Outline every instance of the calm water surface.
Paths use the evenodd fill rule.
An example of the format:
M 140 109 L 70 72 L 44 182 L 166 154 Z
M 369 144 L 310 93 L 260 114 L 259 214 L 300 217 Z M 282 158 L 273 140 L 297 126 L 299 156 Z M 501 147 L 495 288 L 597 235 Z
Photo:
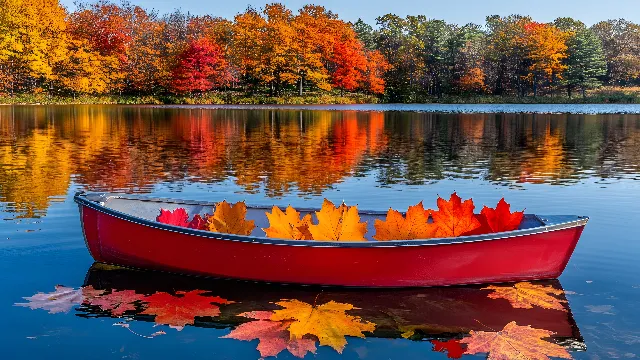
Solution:
M 307 358 L 386 359 L 443 359 L 456 354 L 434 351 L 434 342 L 460 339 L 471 331 L 498 331 L 511 321 L 555 332 L 549 340 L 566 347 L 575 359 L 640 358 L 640 261 L 640 115 L 563 115 L 447 114 L 334 110 L 165 108 L 98 106 L 0 107 L 0 280 L 4 286 L 0 294 L 0 343 L 4 358 L 50 358 L 141 359 L 156 358 L 259 359 L 258 340 L 248 341 L 222 337 L 255 319 L 238 314 L 281 309 L 276 303 L 287 298 L 318 305 L 333 301 L 358 307 L 346 312 L 376 326 L 365 338 L 348 337 L 342 354 L 309 338 L 304 346 L 316 348 L 316 355 L 306 353 Z M 473 197 L 476 206 L 493 205 L 503 196 L 515 207 L 532 213 L 589 215 L 591 219 L 563 276 L 557 281 L 540 283 L 565 293 L 557 297 L 568 300 L 563 311 L 539 308 L 515 309 L 504 299 L 489 299 L 481 286 L 402 290 L 356 290 L 269 285 L 193 278 L 120 269 L 94 264 L 85 248 L 73 195 L 78 190 L 146 193 L 159 196 L 214 201 L 223 199 L 268 205 L 318 206 L 324 197 L 372 210 L 401 209 L 422 200 L 432 208 L 438 195 L 447 196 L 455 190 L 465 198 Z M 279 352 L 278 359 L 293 359 L 305 353 L 302 346 Z M 263 343 L 273 352 L 280 333 L 263 334 Z

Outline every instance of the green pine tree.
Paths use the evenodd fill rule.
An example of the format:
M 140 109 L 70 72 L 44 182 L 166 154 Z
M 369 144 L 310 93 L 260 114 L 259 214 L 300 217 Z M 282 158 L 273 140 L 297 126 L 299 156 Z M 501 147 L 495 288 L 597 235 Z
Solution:
M 568 96 L 570 97 L 574 88 L 580 89 L 585 98 L 587 89 L 599 87 L 602 83 L 600 78 L 606 75 L 606 62 L 601 42 L 595 34 L 589 29 L 584 28 L 576 31 L 575 33 L 567 42 L 568 50 L 567 48 L 568 56 L 566 60 L 567 68 L 564 75 L 567 88 Z

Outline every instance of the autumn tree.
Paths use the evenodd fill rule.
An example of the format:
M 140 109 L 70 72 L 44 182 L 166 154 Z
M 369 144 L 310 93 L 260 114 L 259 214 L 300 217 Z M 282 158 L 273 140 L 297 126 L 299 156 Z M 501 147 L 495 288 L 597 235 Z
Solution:
M 337 41 L 334 46 L 333 56 L 332 60 L 335 66 L 332 76 L 333 85 L 342 90 L 352 91 L 358 88 L 364 80 L 364 76 L 367 69 L 367 59 L 364 53 L 362 44 L 355 36 L 354 32 L 352 36 L 348 36 L 344 39 Z
M 407 23 L 405 19 L 393 14 L 387 14 L 376 19 L 379 28 L 377 40 L 377 49 L 392 66 L 390 70 L 385 73 L 386 93 L 389 100 L 393 102 L 402 102 L 411 100 L 415 85 L 414 76 L 417 69 L 417 60 L 407 33 Z
M 527 50 L 527 58 L 529 62 L 528 72 L 525 78 L 532 83 L 534 96 L 536 96 L 538 91 L 538 87 L 541 80 L 546 80 L 553 85 L 554 80 L 561 78 L 561 73 L 568 67 L 563 63 L 567 56 L 567 46 L 566 44 L 567 34 L 553 25 L 534 22 L 530 22 L 524 26 L 525 32 L 523 41 Z
M 610 20 L 597 23 L 591 29 L 601 41 L 607 63 L 607 79 L 611 82 L 623 85 L 631 83 L 640 80 L 640 25 L 622 19 Z
M 375 50 L 367 52 L 367 68 L 365 78 L 365 89 L 371 93 L 380 95 L 384 94 L 386 84 L 384 79 L 385 73 L 391 69 L 392 67 L 383 56 L 381 52 Z
M 227 64 L 220 46 L 206 38 L 191 41 L 178 57 L 177 64 L 173 70 L 172 89 L 178 93 L 204 92 L 227 84 L 230 80 Z

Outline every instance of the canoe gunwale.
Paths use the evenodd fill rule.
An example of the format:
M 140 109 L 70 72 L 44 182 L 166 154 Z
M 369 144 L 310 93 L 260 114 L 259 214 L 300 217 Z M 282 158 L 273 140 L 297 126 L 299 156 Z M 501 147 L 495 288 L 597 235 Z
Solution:
M 92 193 L 79 192 L 74 195 L 74 200 L 80 207 L 81 215 L 83 205 L 96 211 L 131 223 L 165 231 L 194 236 L 226 241 L 282 246 L 301 247 L 374 248 L 416 247 L 425 246 L 448 245 L 471 243 L 514 238 L 551 232 L 565 229 L 585 226 L 590 218 L 583 216 L 578 216 L 576 220 L 557 223 L 547 225 L 545 218 L 535 215 L 545 225 L 537 227 L 506 232 L 446 238 L 414 240 L 338 242 L 323 241 L 278 239 L 256 236 L 247 236 L 212 232 L 175 226 L 152 221 L 109 208 L 101 203 L 111 198 L 117 198 L 138 201 L 143 201 L 190 205 L 214 206 L 216 203 L 149 197 L 136 195 L 120 194 Z M 360 214 L 379 215 L 385 215 L 387 211 L 359 211 Z M 246 206 L 249 208 L 270 210 L 272 207 L 260 206 Z M 297 211 L 316 211 L 319 209 L 305 208 Z

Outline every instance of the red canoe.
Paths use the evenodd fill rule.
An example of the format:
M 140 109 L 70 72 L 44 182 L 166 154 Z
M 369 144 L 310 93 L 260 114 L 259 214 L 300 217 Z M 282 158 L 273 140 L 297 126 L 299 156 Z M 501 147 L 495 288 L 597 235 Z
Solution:
M 269 226 L 264 211 L 270 211 L 270 207 L 248 207 L 247 218 L 255 220 L 257 227 L 251 236 L 229 235 L 167 225 L 155 221 L 160 209 L 185 208 L 190 215 L 210 213 L 215 203 L 149 198 L 129 195 L 77 193 L 74 199 L 79 205 L 84 235 L 89 252 L 96 261 L 118 265 L 198 275 L 287 283 L 373 287 L 416 287 L 483 283 L 556 278 L 563 272 L 588 220 L 582 216 L 548 216 L 526 215 L 519 229 L 510 232 L 427 240 L 340 242 L 303 241 L 265 238 L 261 229 Z M 361 211 L 361 221 L 367 221 L 370 234 L 374 232 L 372 220 L 386 216 L 386 212 Z M 314 209 L 304 209 L 302 213 L 314 212 Z

